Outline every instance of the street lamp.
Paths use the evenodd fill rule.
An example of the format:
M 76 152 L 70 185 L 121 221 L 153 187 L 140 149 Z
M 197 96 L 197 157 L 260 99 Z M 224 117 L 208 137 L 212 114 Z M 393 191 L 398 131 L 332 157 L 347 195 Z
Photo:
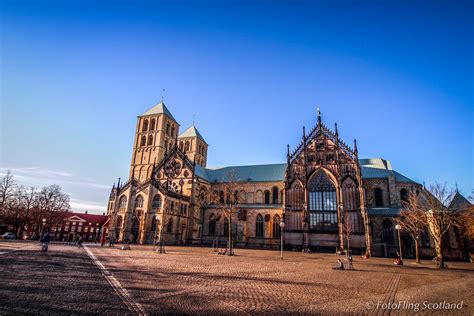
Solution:
M 280 230 L 281 239 L 280 237 L 281 241 L 281 259 L 283 259 L 283 235 L 284 231 L 285 223 L 286 222 L 282 221 L 280 223 L 281 232 Z
M 155 228 L 154 232 L 153 249 L 155 252 L 156 248 L 156 242 L 157 232 L 158 226 L 160 222 L 159 219 L 159 215 L 157 214 L 155 214 Z
M 46 224 L 46 220 L 44 217 L 42 220 L 42 226 L 41 235 L 41 239 L 43 238 L 44 230 L 44 228 Z
M 399 249 L 400 258 L 401 262 L 403 260 L 402 251 L 401 243 L 400 232 L 401 228 L 402 228 L 400 224 L 396 224 L 398 225 L 395 225 L 395 227 L 397 231 L 398 235 L 398 239 Z

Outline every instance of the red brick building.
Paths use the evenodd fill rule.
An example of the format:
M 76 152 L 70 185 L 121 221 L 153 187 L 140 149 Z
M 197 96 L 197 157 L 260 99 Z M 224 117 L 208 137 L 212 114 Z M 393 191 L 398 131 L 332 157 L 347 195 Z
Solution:
M 68 211 L 64 213 L 64 218 L 60 226 L 53 227 L 51 230 L 55 240 L 64 241 L 73 240 L 76 236 L 81 236 L 84 241 L 100 241 L 101 236 L 104 223 L 107 221 L 108 217 L 104 215 L 90 214 L 86 213 L 77 213 Z

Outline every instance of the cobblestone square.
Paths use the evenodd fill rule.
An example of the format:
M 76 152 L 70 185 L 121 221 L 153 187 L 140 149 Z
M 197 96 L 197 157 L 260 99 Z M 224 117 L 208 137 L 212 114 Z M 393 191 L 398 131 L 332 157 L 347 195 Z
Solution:
M 219 256 L 209 248 L 193 247 L 166 247 L 167 254 L 156 254 L 150 246 L 132 246 L 130 251 L 120 250 L 120 246 L 102 248 L 96 244 L 86 244 L 84 248 L 61 244 L 51 244 L 47 255 L 39 254 L 39 244 L 30 242 L 1 242 L 0 285 L 0 314 L 7 314 L 230 314 L 414 314 L 418 308 L 418 314 L 459 315 L 472 315 L 474 302 L 473 266 L 466 263 L 450 263 L 447 271 L 437 271 L 433 263 L 426 261 L 420 267 L 407 260 L 403 268 L 394 266 L 391 259 L 375 258 L 370 259 L 354 258 L 355 270 L 338 271 L 330 269 L 338 258 L 332 254 L 285 252 L 283 261 L 278 251 L 237 249 L 235 257 Z

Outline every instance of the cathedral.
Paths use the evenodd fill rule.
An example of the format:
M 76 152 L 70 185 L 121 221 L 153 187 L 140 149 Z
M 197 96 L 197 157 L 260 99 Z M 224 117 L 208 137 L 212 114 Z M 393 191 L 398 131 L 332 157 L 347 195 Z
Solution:
M 114 184 L 108 201 L 109 235 L 119 241 L 128 240 L 142 244 L 153 244 L 159 241 L 169 245 L 217 245 L 225 247 L 230 225 L 235 247 L 278 248 L 282 238 L 285 249 L 323 251 L 334 251 L 338 249 L 347 249 L 347 241 L 354 253 L 364 253 L 377 256 L 393 256 L 398 249 L 394 218 L 399 214 L 403 201 L 407 199 L 410 192 L 419 193 L 423 186 L 393 169 L 390 161 L 379 158 L 359 159 L 356 140 L 350 145 L 339 138 L 337 123 L 332 129 L 322 122 L 318 109 L 316 126 L 307 132 L 303 127 L 301 142 L 291 151 L 288 144 L 286 162 L 277 164 L 234 166 L 219 168 L 207 167 L 208 144 L 194 124 L 180 134 L 180 125 L 162 101 L 137 117 L 135 136 L 128 181 Z M 235 207 L 237 211 L 230 216 L 224 216 L 218 204 L 229 199 L 230 194 L 239 195 Z M 422 255 L 432 256 L 434 252 L 430 235 L 426 233 L 421 243 Z M 405 255 L 413 254 L 414 244 L 409 236 L 401 235 Z M 453 257 L 461 251 L 453 237 L 450 244 Z M 226 192 L 230 181 L 236 185 L 236 192 Z M 350 239 L 346 238 L 349 231 Z

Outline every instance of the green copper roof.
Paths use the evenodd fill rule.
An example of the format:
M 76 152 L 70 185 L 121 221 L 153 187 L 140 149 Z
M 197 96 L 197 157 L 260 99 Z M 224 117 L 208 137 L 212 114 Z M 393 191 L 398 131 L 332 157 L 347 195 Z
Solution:
M 368 208 L 368 215 L 370 216 L 379 217 L 377 216 L 386 217 L 394 217 L 399 215 L 401 209 L 399 208 L 385 208 L 379 207 L 381 208 Z
M 207 144 L 206 142 L 202 136 L 199 132 L 194 125 L 194 122 L 192 126 L 191 126 L 187 129 L 181 134 L 177 137 L 179 138 L 196 137 L 200 139 Z
M 157 104 L 151 108 L 141 115 L 139 116 L 155 115 L 160 114 L 164 114 L 169 118 L 176 122 L 177 124 L 177 122 L 171 113 L 165 105 L 163 101 L 159 101 L 161 102 Z
M 390 161 L 384 159 L 378 158 L 371 158 L 369 159 L 361 159 L 359 160 L 361 167 L 362 176 L 364 179 L 377 178 L 387 178 L 391 174 L 393 174 L 397 182 L 403 182 L 416 183 L 416 182 L 393 170 Z
M 225 182 L 227 176 L 231 173 L 233 173 L 236 180 L 240 182 L 283 182 L 285 179 L 286 164 L 268 164 L 264 165 L 235 166 L 216 168 L 204 168 L 196 164 L 196 175 L 201 178 L 206 180 L 211 183 L 218 182 Z M 412 180 L 393 170 L 390 161 L 379 158 L 375 158 L 371 159 L 360 159 L 362 176 L 364 179 L 377 178 L 386 178 L 392 174 L 397 182 L 402 182 L 417 183 Z

